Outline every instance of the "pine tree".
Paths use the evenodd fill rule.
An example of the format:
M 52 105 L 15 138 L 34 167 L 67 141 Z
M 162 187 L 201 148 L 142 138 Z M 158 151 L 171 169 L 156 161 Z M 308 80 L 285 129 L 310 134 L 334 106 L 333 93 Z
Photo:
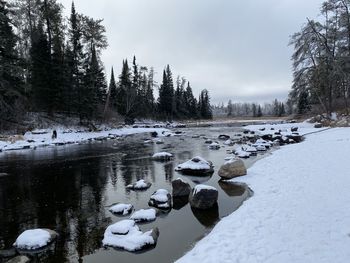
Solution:
M 257 117 L 262 117 L 263 114 L 262 113 L 261 105 L 258 105 Z
M 163 80 L 159 90 L 158 105 L 158 109 L 159 113 L 167 119 L 170 120 L 173 118 L 174 110 L 174 91 L 172 75 L 169 65 L 168 64 L 166 68 L 163 72 Z
M 205 88 L 203 91 L 202 89 L 199 99 L 199 108 L 200 116 L 204 119 L 211 119 L 212 117 L 212 112 L 210 103 L 210 99 L 208 91 Z
M 232 116 L 233 114 L 233 107 L 232 102 L 230 99 L 227 106 L 227 112 L 228 110 L 227 115 L 228 116 Z
M 33 102 L 37 110 L 49 112 L 51 113 L 54 99 L 50 91 L 51 85 L 50 75 L 51 65 L 50 49 L 48 43 L 46 36 L 43 30 L 43 24 L 39 23 L 38 27 L 34 30 L 33 43 L 30 51 L 32 64 L 31 65 L 31 82 L 33 98 Z
M 310 104 L 309 103 L 309 96 L 307 92 L 306 91 L 302 91 L 299 96 L 298 105 L 298 114 L 304 114 L 310 110 L 311 108 Z
M 111 72 L 111 76 L 109 84 L 109 95 L 110 93 L 109 100 L 109 104 L 113 110 L 117 110 L 117 86 L 115 80 L 113 67 L 112 66 Z
M 16 118 L 16 115 L 21 113 L 23 80 L 21 74 L 22 70 L 18 56 L 18 55 L 15 49 L 16 43 L 16 38 L 13 32 L 6 2 L 1 0 L 0 1 L 0 123 L 2 128 L 5 122 Z

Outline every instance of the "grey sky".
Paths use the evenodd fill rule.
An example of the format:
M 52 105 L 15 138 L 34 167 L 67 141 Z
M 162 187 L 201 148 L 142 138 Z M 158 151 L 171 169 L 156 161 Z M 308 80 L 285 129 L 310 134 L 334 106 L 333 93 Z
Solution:
M 210 91 L 213 103 L 226 102 L 230 99 L 234 101 L 253 101 L 262 102 L 269 101 L 275 98 L 282 99 L 286 98 L 291 85 L 292 78 L 290 57 L 293 49 L 288 46 L 289 36 L 300 29 L 307 17 L 315 18 L 323 0 L 182 0 L 75 0 L 76 11 L 97 18 L 104 18 L 109 44 L 108 49 L 103 52 L 103 58 L 108 76 L 111 66 L 114 66 L 115 74 L 119 75 L 121 69 L 122 59 L 127 58 L 131 62 L 134 53 L 139 64 L 154 67 L 157 73 L 156 80 L 161 81 L 162 70 L 166 64 L 170 64 L 175 78 L 178 74 L 187 78 L 190 82 L 196 96 L 204 87 Z M 71 0 L 61 0 L 69 14 L 71 4 Z

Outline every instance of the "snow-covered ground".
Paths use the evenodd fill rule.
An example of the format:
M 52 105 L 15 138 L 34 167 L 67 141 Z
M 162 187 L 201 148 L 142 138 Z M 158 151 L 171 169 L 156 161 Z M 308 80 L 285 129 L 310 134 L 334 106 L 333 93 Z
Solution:
M 308 135 L 303 143 L 285 146 L 258 162 L 248 170 L 248 176 L 233 179 L 234 182 L 246 182 L 254 192 L 254 196 L 245 202 L 237 211 L 222 219 L 208 235 L 196 244 L 194 248 L 183 257 L 177 263 L 194 262 L 240 262 L 244 263 L 261 262 L 267 263 L 296 262 L 315 262 L 320 263 L 339 262 L 348 262 L 350 257 L 350 168 L 349 164 L 350 148 L 350 128 L 336 128 Z M 313 132 L 312 128 L 306 124 L 301 133 Z M 290 124 L 291 127 L 299 124 Z
M 95 140 L 111 138 L 115 138 L 120 136 L 124 136 L 133 134 L 157 132 L 159 136 L 163 136 L 162 132 L 169 133 L 169 130 L 162 128 L 138 128 L 124 127 L 126 128 L 115 129 L 111 129 L 95 132 L 93 132 L 64 129 L 56 129 L 57 135 L 57 139 L 52 139 L 52 135 L 53 129 L 49 129 L 41 131 L 32 132 L 28 132 L 22 137 L 24 138 L 18 137 L 15 139 L 20 139 L 13 142 L 9 141 L 0 141 L 0 151 L 4 151 L 22 149 L 29 149 L 37 147 L 42 147 L 52 145 L 59 145 L 79 143 L 91 140 Z

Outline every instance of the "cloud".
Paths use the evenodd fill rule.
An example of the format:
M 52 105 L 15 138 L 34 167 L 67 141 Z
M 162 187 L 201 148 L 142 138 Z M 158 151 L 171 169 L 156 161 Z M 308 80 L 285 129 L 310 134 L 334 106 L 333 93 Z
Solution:
M 307 17 L 316 17 L 322 0 L 247 0 L 243 1 L 223 0 L 103 0 L 97 1 L 89 0 L 75 0 L 77 11 L 96 18 L 104 18 L 109 44 L 108 49 L 103 52 L 103 59 L 108 74 L 113 65 L 117 75 L 121 71 L 121 60 L 127 57 L 130 61 L 135 54 L 140 65 L 153 66 L 158 73 L 157 80 L 161 81 L 161 73 L 166 64 L 170 64 L 175 76 L 178 74 L 184 76 L 191 82 L 193 90 L 197 95 L 204 88 L 209 90 L 214 103 L 226 101 L 230 98 L 235 100 L 269 101 L 276 97 L 282 99 L 286 97 L 291 86 L 292 76 L 290 59 L 292 52 L 292 48 L 288 46 L 289 36 L 299 30 Z M 72 1 L 62 0 L 68 15 Z

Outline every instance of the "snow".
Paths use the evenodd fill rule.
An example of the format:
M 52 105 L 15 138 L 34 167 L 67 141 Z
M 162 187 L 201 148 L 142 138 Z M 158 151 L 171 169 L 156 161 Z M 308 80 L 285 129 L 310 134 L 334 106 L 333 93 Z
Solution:
M 151 235 L 153 231 L 148 231 L 144 233 L 141 232 L 138 227 L 133 220 L 122 220 L 106 228 L 102 242 L 104 246 L 110 246 L 124 249 L 130 251 L 136 251 L 142 249 L 146 245 L 152 245 L 156 242 Z M 128 234 L 124 234 L 118 235 L 119 234 L 113 234 L 113 230 L 116 233 L 120 231 Z
M 31 229 L 25 231 L 19 235 L 14 244 L 17 248 L 22 249 L 29 250 L 33 250 L 41 248 L 47 245 L 51 240 L 51 236 L 49 232 L 45 230 L 41 229 Z
M 207 170 L 211 168 L 211 167 L 210 163 L 203 158 L 198 156 L 196 157 L 195 157 L 190 160 L 178 165 L 175 169 L 176 171 L 180 171 L 185 169 L 196 170 Z
M 314 129 L 314 124 L 306 121 L 305 122 L 297 123 L 289 123 L 271 124 L 251 125 L 245 126 L 245 130 L 253 131 L 258 135 L 265 135 L 269 134 L 274 135 L 274 133 L 279 131 L 280 129 L 283 136 L 290 135 L 292 134 L 291 129 L 293 127 L 298 127 L 298 132 L 300 135 L 304 135 L 316 131 L 315 127 Z M 323 128 L 317 130 L 318 131 L 325 130 L 329 128 Z M 264 129 L 266 130 L 262 131 L 259 129 Z
M 170 153 L 166 152 L 157 152 L 159 153 L 155 153 L 152 157 L 154 159 L 162 159 L 171 158 L 174 156 Z
M 127 235 L 131 228 L 133 228 L 135 225 L 135 221 L 131 220 L 124 220 L 117 222 L 117 223 L 110 226 L 110 230 L 112 234 L 123 235 Z
M 150 183 L 145 181 L 144 179 L 141 179 L 136 182 L 136 183 L 128 185 L 127 186 L 126 188 L 130 188 L 140 190 L 145 189 L 149 187 L 150 187 Z
M 210 150 L 211 149 L 215 149 L 215 150 L 220 148 L 220 147 L 219 143 L 215 142 L 213 142 L 208 146 Z
M 151 195 L 150 199 L 153 200 L 158 201 L 156 202 L 164 203 L 168 201 L 168 196 L 169 192 L 167 190 L 163 189 L 159 189 Z
M 235 155 L 241 158 L 248 158 L 250 157 L 250 153 L 245 151 L 240 148 L 239 148 L 235 151 Z
M 350 128 L 336 128 L 306 136 L 306 140 L 299 144 L 292 144 L 275 151 L 269 156 L 259 161 L 249 169 L 247 176 L 233 179 L 234 182 L 246 183 L 254 191 L 254 195 L 249 199 L 237 210 L 230 215 L 222 219 L 206 237 L 197 243 L 195 247 L 177 262 L 181 263 L 190 262 L 236 262 L 249 263 L 262 262 L 266 263 L 293 262 L 297 263 L 310 262 L 326 263 L 333 262 L 348 262 L 350 255 L 350 201 L 350 180 L 348 163 L 350 154 Z
M 9 141 L 0 141 L 0 151 L 16 150 L 26 148 L 31 149 L 29 148 L 43 147 L 51 145 L 61 145 L 78 143 L 93 140 L 98 138 L 100 139 L 115 138 L 120 136 L 124 136 L 134 134 L 156 132 L 163 137 L 162 132 L 168 132 L 168 130 L 163 128 L 135 128 L 125 127 L 118 129 L 112 129 L 95 132 L 81 131 L 77 129 L 73 130 L 68 130 L 61 128 L 52 128 L 44 131 L 47 133 L 41 133 L 44 132 L 40 130 L 38 135 L 37 131 L 31 132 L 27 132 L 23 137 L 16 141 L 12 143 Z M 53 130 L 57 130 L 57 139 L 52 139 L 52 134 Z
M 117 203 L 119 204 L 114 205 L 109 208 L 109 212 L 110 211 L 113 213 L 119 214 L 126 215 L 130 212 L 133 207 L 133 205 L 129 204 Z
M 201 184 L 198 185 L 197 184 L 194 188 L 194 190 L 193 194 L 195 194 L 203 190 L 212 190 L 217 191 L 217 189 L 215 187 Z
M 140 209 L 132 214 L 130 218 L 136 222 L 148 221 L 152 221 L 156 219 L 156 210 L 154 209 Z

